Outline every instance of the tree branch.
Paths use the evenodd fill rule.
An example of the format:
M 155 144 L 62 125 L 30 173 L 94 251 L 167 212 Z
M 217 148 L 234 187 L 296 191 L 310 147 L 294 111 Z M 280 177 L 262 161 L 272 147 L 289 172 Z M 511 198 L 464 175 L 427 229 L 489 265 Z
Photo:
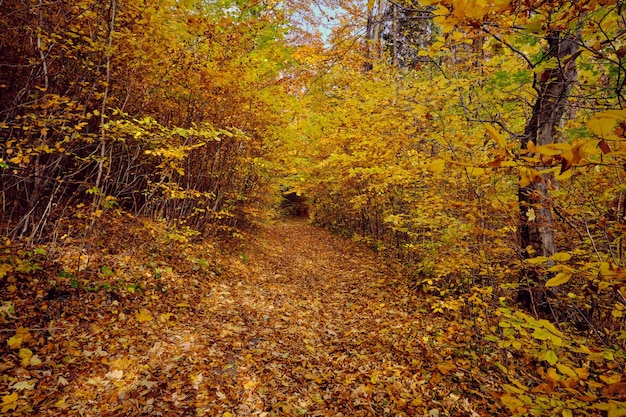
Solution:
M 482 28 L 484 32 L 490 35 L 498 41 L 506 46 L 512 51 L 522 57 L 528 64 L 531 69 L 532 69 L 536 66 L 530 60 L 523 52 L 516 48 L 508 42 L 500 37 L 499 35 L 492 33 L 489 29 L 489 28 L 483 26 L 483 28 Z

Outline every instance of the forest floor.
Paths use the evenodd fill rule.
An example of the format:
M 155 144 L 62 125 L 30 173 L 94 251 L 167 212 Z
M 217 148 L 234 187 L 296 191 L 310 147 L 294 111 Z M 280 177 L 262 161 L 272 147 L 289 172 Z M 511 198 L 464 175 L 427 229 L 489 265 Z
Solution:
M 11 299 L 11 314 L 6 307 L 1 319 L 0 410 L 5 415 L 70 415 L 93 416 L 173 415 L 242 416 L 399 416 L 489 415 L 508 414 L 496 400 L 502 383 L 491 378 L 484 364 L 495 361 L 482 351 L 480 361 L 471 347 L 472 329 L 431 311 L 398 266 L 359 245 L 297 220 L 259 227 L 228 255 L 206 246 L 206 257 L 198 257 L 204 247 L 188 247 L 192 254 L 178 256 L 165 250 L 149 256 L 131 242 L 127 249 L 133 252 L 113 267 L 103 266 L 105 255 L 85 261 L 97 265 L 91 283 L 68 272 L 56 272 L 52 280 L 43 270 L 28 282 L 17 281 L 9 290 L 2 288 L 2 300 Z M 132 261 L 134 268 L 123 267 Z

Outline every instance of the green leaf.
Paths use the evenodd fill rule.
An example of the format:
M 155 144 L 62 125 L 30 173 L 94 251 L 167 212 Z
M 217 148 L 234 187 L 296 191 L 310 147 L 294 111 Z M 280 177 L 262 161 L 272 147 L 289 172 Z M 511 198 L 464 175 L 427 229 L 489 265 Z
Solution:
M 63 270 L 62 270 L 58 272 L 58 277 L 63 278 L 75 278 L 75 276 L 73 273 Z

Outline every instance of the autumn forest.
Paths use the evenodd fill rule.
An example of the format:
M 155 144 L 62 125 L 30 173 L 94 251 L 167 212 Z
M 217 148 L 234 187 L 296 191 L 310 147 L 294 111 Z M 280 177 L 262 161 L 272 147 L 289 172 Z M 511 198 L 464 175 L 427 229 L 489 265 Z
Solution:
M 0 0 L 0 414 L 16 416 L 494 416 L 626 416 L 626 3 L 622 0 L 107 0 Z

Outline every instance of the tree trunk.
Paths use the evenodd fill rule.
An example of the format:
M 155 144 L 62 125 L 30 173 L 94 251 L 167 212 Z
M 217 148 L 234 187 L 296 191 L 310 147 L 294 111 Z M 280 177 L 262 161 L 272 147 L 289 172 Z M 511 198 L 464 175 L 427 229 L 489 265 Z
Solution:
M 547 35 L 548 48 L 545 52 L 545 60 L 550 62 L 546 70 L 539 74 L 535 74 L 534 88 L 537 92 L 537 98 L 534 104 L 531 117 L 526 126 L 521 141 L 521 149 L 527 149 L 530 140 L 536 145 L 546 145 L 561 141 L 558 128 L 567 107 L 568 98 L 572 87 L 577 80 L 576 60 L 579 54 L 580 35 L 575 35 L 559 32 L 552 32 Z M 540 181 L 533 181 L 527 186 L 519 188 L 520 224 L 521 245 L 525 258 L 540 255 L 549 257 L 556 252 L 553 219 L 549 195 L 549 187 L 554 178 L 544 175 Z M 539 170 L 547 167 L 538 166 Z M 536 255 L 531 254 L 530 247 Z

